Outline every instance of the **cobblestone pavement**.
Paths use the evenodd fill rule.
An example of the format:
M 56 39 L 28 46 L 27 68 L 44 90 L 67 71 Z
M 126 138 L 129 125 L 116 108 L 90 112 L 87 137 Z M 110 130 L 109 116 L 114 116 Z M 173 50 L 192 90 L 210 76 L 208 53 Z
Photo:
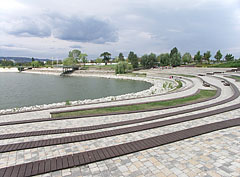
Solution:
M 83 166 L 57 171 L 39 176 L 104 176 L 176 176 L 200 176 L 240 176 L 240 127 L 235 127 L 210 133 L 185 140 L 154 148 L 123 156 Z M 95 140 L 44 147 L 10 152 L 4 153 L 0 153 L 0 168 L 23 163 L 76 153 L 108 146 L 125 143 L 172 132 L 211 123 L 229 119 L 238 118 L 240 114 L 240 109 L 195 120 L 173 125 L 142 131 L 116 136 L 103 138 Z M 123 115 L 106 116 L 90 118 L 84 118 L 73 120 L 66 120 L 7 126 L 0 127 L 0 134 L 13 133 L 28 131 L 45 130 L 63 128 L 68 128 L 85 126 L 101 124 L 141 118 L 176 111 L 216 102 L 227 98 L 232 95 L 232 90 L 228 87 L 223 86 L 220 80 L 212 77 L 202 77 L 208 82 L 213 83 L 222 88 L 222 92 L 221 96 L 213 100 L 204 103 L 200 103 L 173 109 Z M 6 144 L 59 137 L 69 136 L 95 132 L 101 132 L 101 130 L 39 136 L 0 140 L 1 145 Z M 240 98 L 231 102 L 202 110 L 180 115 L 168 117 L 160 120 L 165 120 L 181 117 L 187 115 L 197 114 L 229 106 L 240 102 Z M 147 122 L 105 129 L 104 130 L 111 130 L 126 127 L 134 126 L 159 121 L 155 120 Z M 11 118 L 7 118 L 3 121 L 13 120 L 14 116 L 19 120 L 23 119 L 17 115 L 11 115 Z M 231 79 L 226 78 L 233 83 L 240 89 L 240 84 Z M 196 80 L 194 83 L 200 87 L 201 83 Z

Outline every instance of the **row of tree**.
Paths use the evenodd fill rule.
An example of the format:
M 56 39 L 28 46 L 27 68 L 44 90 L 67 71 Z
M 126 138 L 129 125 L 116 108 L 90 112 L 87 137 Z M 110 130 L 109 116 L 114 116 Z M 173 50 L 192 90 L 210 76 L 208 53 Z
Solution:
M 151 68 L 158 65 L 163 66 L 178 66 L 182 64 L 187 64 L 192 63 L 199 64 L 206 63 L 210 63 L 211 53 L 209 50 L 202 55 L 199 50 L 193 57 L 192 57 L 190 53 L 186 53 L 182 56 L 181 54 L 175 46 L 170 52 L 171 53 L 166 53 L 160 54 L 158 57 L 156 54 L 152 53 L 143 55 L 142 57 L 138 57 L 133 51 L 130 51 L 126 60 L 122 53 L 119 53 L 118 57 L 114 58 L 112 62 L 121 62 L 126 61 L 127 63 L 131 63 L 131 64 L 134 69 L 139 67 L 140 63 L 143 68 Z M 87 54 L 81 53 L 82 52 L 78 50 L 74 50 L 69 52 L 68 58 L 67 58 L 63 61 L 64 65 L 73 65 L 79 62 L 86 63 L 87 61 Z M 94 61 L 91 62 L 101 63 L 105 63 L 106 66 L 111 59 L 111 53 L 107 52 L 104 52 L 99 56 L 103 58 L 98 58 Z M 218 50 L 215 55 L 216 62 L 220 62 L 223 56 L 220 50 Z M 233 61 L 235 57 L 231 54 L 227 54 L 224 58 L 226 62 Z

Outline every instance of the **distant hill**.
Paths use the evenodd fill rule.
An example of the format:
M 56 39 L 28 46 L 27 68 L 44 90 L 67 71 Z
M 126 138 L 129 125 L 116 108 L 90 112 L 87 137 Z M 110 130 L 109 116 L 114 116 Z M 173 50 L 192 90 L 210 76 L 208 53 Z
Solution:
M 23 63 L 32 62 L 32 58 L 24 57 L 0 57 L 0 60 L 4 59 L 9 60 L 13 60 L 17 63 Z M 51 61 L 51 59 L 42 59 L 34 58 L 35 61 Z

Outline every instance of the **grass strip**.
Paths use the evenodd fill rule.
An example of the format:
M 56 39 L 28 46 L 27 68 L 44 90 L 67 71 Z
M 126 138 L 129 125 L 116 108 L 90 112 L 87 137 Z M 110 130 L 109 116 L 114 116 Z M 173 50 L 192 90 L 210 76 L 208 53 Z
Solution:
M 181 74 L 171 74 L 173 75 L 187 77 L 191 78 L 195 78 L 197 77 L 193 75 Z
M 98 114 L 115 113 L 122 112 L 133 111 L 144 110 L 161 108 L 165 107 L 174 106 L 186 103 L 193 103 L 197 101 L 199 101 L 215 96 L 217 92 L 216 90 L 201 90 L 198 94 L 191 96 L 183 98 L 174 99 L 174 100 L 165 101 L 153 102 L 151 103 L 137 104 L 125 106 L 112 107 L 104 108 L 99 108 L 87 110 L 79 111 L 67 112 L 51 114 L 53 118 L 62 117 L 67 117 L 87 115 Z
M 226 77 L 234 79 L 238 82 L 240 82 L 240 76 L 230 75 L 232 76 L 226 76 Z

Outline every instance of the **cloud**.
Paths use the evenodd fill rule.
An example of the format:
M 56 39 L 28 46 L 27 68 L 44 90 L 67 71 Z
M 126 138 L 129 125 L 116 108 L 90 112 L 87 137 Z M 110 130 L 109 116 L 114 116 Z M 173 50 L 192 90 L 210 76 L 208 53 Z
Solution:
M 82 19 L 75 17 L 69 17 L 71 18 L 65 17 L 58 17 L 56 18 L 58 19 L 53 21 L 53 36 L 59 39 L 71 41 L 83 42 L 98 43 L 102 44 L 108 42 L 113 42 L 117 41 L 117 34 L 115 29 L 108 23 L 104 21 L 100 20 L 90 17 L 83 19 Z
M 26 37 L 47 37 L 51 36 L 51 30 L 50 26 L 41 20 L 39 19 L 35 20 L 27 17 L 22 17 L 21 19 L 17 19 L 12 21 L 9 25 L 8 29 L 7 33 L 15 36 Z
M 69 41 L 86 42 L 92 43 L 103 44 L 107 42 L 114 42 L 118 40 L 116 29 L 110 24 L 106 21 L 91 17 L 80 18 L 75 16 L 68 17 L 55 13 L 44 13 L 37 16 L 31 17 L 23 17 L 12 19 L 5 21 L 4 25 L 5 30 L 8 34 L 13 35 L 19 37 L 38 37 L 43 38 L 52 36 L 58 39 Z

